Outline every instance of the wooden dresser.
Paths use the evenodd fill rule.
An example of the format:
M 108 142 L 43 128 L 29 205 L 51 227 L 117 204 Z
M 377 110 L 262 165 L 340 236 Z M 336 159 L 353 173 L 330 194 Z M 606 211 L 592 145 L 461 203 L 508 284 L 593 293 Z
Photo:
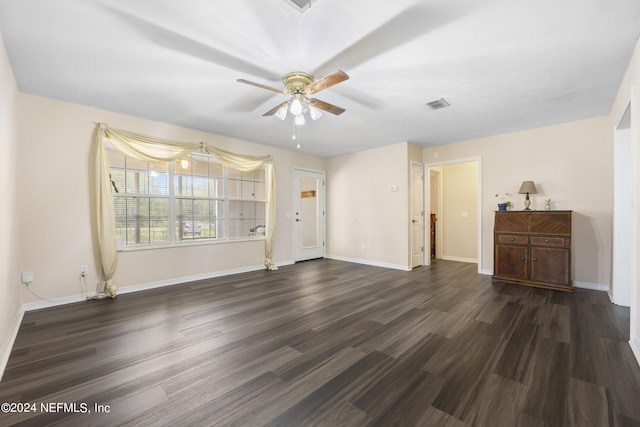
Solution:
M 557 290 L 572 292 L 573 288 L 571 277 L 571 219 L 572 211 L 496 211 L 495 215 L 494 230 L 494 271 L 493 280 L 498 281 Z

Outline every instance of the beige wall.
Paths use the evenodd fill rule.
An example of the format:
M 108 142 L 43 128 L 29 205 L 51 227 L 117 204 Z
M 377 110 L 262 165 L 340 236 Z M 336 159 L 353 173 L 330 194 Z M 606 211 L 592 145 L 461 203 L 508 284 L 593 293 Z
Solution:
M 632 236 L 634 247 L 632 279 L 631 304 L 631 333 L 630 342 L 636 358 L 640 361 L 640 269 L 637 264 L 640 253 L 640 209 L 638 208 L 640 200 L 640 84 L 640 40 L 636 45 L 635 50 L 619 90 L 612 110 L 610 126 L 612 129 L 616 124 L 630 101 L 632 106 L 631 127 L 631 135 L 633 151 L 632 158 L 632 163 L 636 166 L 634 187 L 635 193 L 633 204 L 635 208 L 634 216 L 635 230 Z
M 442 218 L 440 218 L 442 230 L 442 258 L 452 260 L 468 262 L 477 262 L 478 258 L 478 169 L 478 162 L 464 162 L 441 166 L 442 192 Z
M 540 193 L 532 196 L 532 209 L 543 209 L 545 199 L 552 198 L 552 209 L 574 210 L 573 227 L 573 280 L 590 286 L 609 287 L 611 273 L 612 167 L 612 133 L 610 117 L 606 116 L 597 118 L 433 147 L 424 149 L 424 163 L 433 163 L 480 157 L 482 166 L 481 174 L 482 190 L 482 260 L 481 271 L 491 275 L 493 268 L 493 213 L 497 208 L 495 194 L 513 193 L 514 209 L 522 209 L 524 196 L 517 194 L 522 180 L 534 180 Z
M 324 160 L 292 151 L 281 150 L 252 143 L 87 107 L 20 93 L 19 133 L 20 139 L 18 190 L 21 196 L 19 206 L 21 221 L 18 232 L 22 242 L 18 263 L 20 271 L 33 271 L 36 279 L 31 286 L 36 293 L 47 299 L 80 295 L 82 291 L 79 275 L 80 264 L 89 265 L 88 286 L 91 292 L 98 281 L 98 266 L 92 205 L 90 196 L 93 177 L 91 166 L 94 154 L 92 142 L 96 122 L 103 122 L 113 127 L 170 139 L 196 142 L 205 141 L 221 148 L 239 153 L 259 155 L 273 154 L 277 188 L 277 213 L 275 263 L 287 263 L 293 259 L 291 218 L 285 218 L 285 212 L 291 212 L 292 188 L 292 171 L 295 166 L 324 171 Z M 119 252 L 115 283 L 122 288 L 132 285 L 164 283 L 209 276 L 215 273 L 258 267 L 262 265 L 264 257 L 264 243 L 260 241 L 242 242 L 123 252 Z M 21 297 L 23 303 L 35 301 L 35 297 L 26 291 L 23 286 Z M 14 279 L 11 286 L 19 287 Z
M 15 183 L 17 179 L 18 149 L 18 101 L 19 97 L 15 79 L 10 66 L 2 38 L 0 37 L 0 184 L 0 251 L 0 377 L 6 362 L 3 357 L 8 355 L 10 342 L 8 340 L 11 327 L 20 308 L 19 293 L 20 278 L 17 266 L 17 254 L 19 249 L 18 236 L 17 232 L 19 219 L 17 207 L 18 203 L 18 195 Z
M 400 143 L 383 147 L 327 159 L 327 256 L 335 258 L 402 269 L 410 269 L 409 256 L 409 193 L 408 180 L 409 172 L 410 144 Z M 395 187 L 397 191 L 391 191 L 391 187 Z

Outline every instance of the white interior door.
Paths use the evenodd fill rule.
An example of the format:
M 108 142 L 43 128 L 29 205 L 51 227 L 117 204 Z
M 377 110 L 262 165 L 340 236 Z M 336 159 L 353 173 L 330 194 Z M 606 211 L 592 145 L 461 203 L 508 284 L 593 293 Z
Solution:
M 412 244 L 411 269 L 423 265 L 424 253 L 424 194 L 423 165 L 411 162 L 411 236 Z
M 300 261 L 325 257 L 325 231 L 326 227 L 325 216 L 325 177 L 324 172 L 294 169 L 293 196 L 293 226 L 295 261 Z
M 633 264 L 635 260 L 632 240 L 628 237 L 634 235 L 634 227 L 633 220 L 634 214 L 633 199 L 634 189 L 632 185 L 634 176 L 633 153 L 631 129 L 631 114 L 629 105 L 618 124 L 614 132 L 614 180 L 613 239 L 612 298 L 614 304 L 631 307 L 631 289 Z

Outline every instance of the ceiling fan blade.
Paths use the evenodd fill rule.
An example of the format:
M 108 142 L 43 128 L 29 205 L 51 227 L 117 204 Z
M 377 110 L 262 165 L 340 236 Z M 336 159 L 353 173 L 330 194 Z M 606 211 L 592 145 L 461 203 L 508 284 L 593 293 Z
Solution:
M 328 112 L 337 115 L 339 115 L 346 111 L 345 109 L 314 98 L 312 98 L 308 100 L 313 106 L 317 108 Z
M 349 79 L 349 77 L 344 71 L 338 70 L 322 78 L 311 83 L 307 88 L 311 93 L 316 93 Z
M 282 106 L 287 104 L 289 102 L 287 101 L 284 102 L 280 104 L 263 114 L 264 117 L 266 117 L 274 115 Z
M 283 94 L 287 94 L 287 92 L 286 91 L 269 86 L 254 82 L 243 79 L 237 79 L 237 81 L 243 83 L 261 88 L 279 93 Z

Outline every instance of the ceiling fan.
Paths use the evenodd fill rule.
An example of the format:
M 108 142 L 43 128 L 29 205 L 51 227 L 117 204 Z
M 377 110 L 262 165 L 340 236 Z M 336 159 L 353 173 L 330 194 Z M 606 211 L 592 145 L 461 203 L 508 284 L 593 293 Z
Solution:
M 310 97 L 323 90 L 349 79 L 349 77 L 345 72 L 338 70 L 318 80 L 313 81 L 313 76 L 309 73 L 298 71 L 288 73 L 282 79 L 285 89 L 279 89 L 266 85 L 242 79 L 236 81 L 279 93 L 291 96 L 290 99 L 280 104 L 263 114 L 263 116 L 270 116 L 274 115 L 279 119 L 284 120 L 288 111 L 295 116 L 295 124 L 300 125 L 305 124 L 304 113 L 308 111 L 312 120 L 317 120 L 321 115 L 321 110 L 337 115 L 342 114 L 345 109 L 323 101 Z

